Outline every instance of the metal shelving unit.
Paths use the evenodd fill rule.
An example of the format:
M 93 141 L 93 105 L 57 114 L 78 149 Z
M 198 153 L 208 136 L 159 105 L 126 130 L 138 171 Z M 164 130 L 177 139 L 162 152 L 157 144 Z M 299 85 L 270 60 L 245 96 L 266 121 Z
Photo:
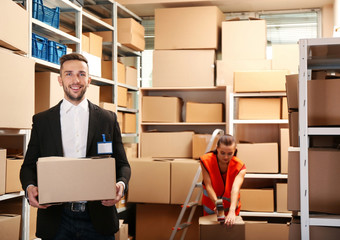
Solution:
M 307 81 L 310 80 L 309 77 L 308 71 L 312 69 L 325 70 L 335 70 L 340 69 L 338 59 L 324 57 L 322 58 L 313 58 L 309 53 L 310 47 L 315 46 L 319 46 L 340 45 L 340 38 L 324 38 L 322 39 L 303 39 L 299 41 L 300 49 L 299 83 L 299 127 L 300 149 L 300 191 L 301 239 L 306 240 L 310 240 L 310 226 L 323 226 L 340 227 L 340 216 L 332 215 L 311 215 L 309 212 L 309 184 L 308 175 L 309 177 L 308 160 L 309 136 L 314 135 L 340 135 L 340 128 L 326 127 L 308 127 L 308 102 L 307 95 L 308 97 Z

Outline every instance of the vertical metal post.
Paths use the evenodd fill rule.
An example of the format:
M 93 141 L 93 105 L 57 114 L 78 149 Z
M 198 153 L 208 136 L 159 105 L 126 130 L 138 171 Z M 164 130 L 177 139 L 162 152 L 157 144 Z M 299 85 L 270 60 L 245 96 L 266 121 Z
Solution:
M 114 83 L 113 88 L 113 102 L 116 106 L 116 113 L 118 108 L 117 102 L 118 100 L 118 78 L 117 67 L 118 55 L 117 36 L 117 31 L 118 27 L 117 20 L 118 22 L 117 9 L 117 3 L 115 2 L 113 2 L 112 17 L 112 23 L 114 28 L 113 33 L 112 52 L 112 74 Z
M 82 8 L 80 11 L 76 11 L 75 14 L 75 29 L 76 37 L 80 39 L 80 43 L 76 44 L 76 51 L 77 53 L 81 53 L 82 47 L 82 40 L 81 42 L 82 36 Z
M 229 102 L 229 134 L 232 135 L 233 135 L 234 129 L 234 94 L 232 93 L 230 93 Z
M 308 165 L 308 146 L 309 148 L 308 139 L 308 118 L 307 111 L 308 113 L 307 84 L 307 76 L 308 44 L 308 40 L 304 39 L 299 42 L 300 52 L 299 81 L 299 128 L 300 150 L 300 198 L 301 220 L 301 240 L 309 240 L 309 198 Z

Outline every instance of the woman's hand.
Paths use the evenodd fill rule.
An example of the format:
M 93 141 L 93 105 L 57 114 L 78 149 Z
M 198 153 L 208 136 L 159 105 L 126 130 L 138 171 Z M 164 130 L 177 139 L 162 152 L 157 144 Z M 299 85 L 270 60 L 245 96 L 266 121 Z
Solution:
M 225 223 L 229 228 L 229 226 L 231 227 L 234 223 L 235 225 L 236 216 L 235 211 L 229 210 L 228 214 L 225 219 Z

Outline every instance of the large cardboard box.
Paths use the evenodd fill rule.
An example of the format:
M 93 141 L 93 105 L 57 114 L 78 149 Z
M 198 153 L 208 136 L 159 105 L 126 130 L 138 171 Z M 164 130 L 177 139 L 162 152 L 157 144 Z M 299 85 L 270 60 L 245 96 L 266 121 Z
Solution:
M 111 80 L 113 79 L 112 74 L 112 61 L 102 61 L 102 67 L 101 71 L 102 75 L 102 78 L 105 78 Z M 117 79 L 118 83 L 121 83 L 125 84 L 126 82 L 126 80 L 125 67 L 123 63 L 117 62 Z
M 90 32 L 86 32 L 82 34 L 86 36 L 89 38 L 89 53 L 100 58 L 102 58 L 102 44 L 103 40 L 101 36 L 94 34 L 96 33 Z
M 241 202 L 241 210 L 244 211 L 267 212 L 274 212 L 274 190 L 272 189 L 242 189 L 240 190 Z
M 192 138 L 195 132 L 186 131 L 188 132 L 141 132 L 141 142 L 140 140 L 141 147 L 141 157 L 154 157 L 177 158 L 192 158 Z
M 239 107 L 238 108 L 238 119 L 245 120 L 255 120 L 272 119 L 270 120 L 276 119 L 280 119 L 281 117 L 281 99 L 279 98 L 239 98 L 238 103 Z
M 286 85 L 287 99 L 288 109 L 297 111 L 299 103 L 298 101 L 299 97 L 298 91 L 298 81 L 299 75 L 297 74 L 292 74 L 290 75 L 286 75 Z
M 126 77 L 126 84 L 130 86 L 137 87 L 138 87 L 137 74 L 138 76 L 137 71 L 137 69 L 135 67 L 127 66 L 126 67 L 125 73 Z
M 181 122 L 182 108 L 183 103 L 181 99 L 176 97 L 154 96 L 142 96 L 142 109 L 141 113 L 143 122 Z
M 170 204 L 183 204 L 185 201 L 189 192 L 190 187 L 191 187 L 198 168 L 201 165 L 198 161 L 190 159 L 189 160 L 181 159 L 176 159 L 171 162 L 171 185 Z M 195 200 L 200 191 L 199 189 L 194 189 L 190 202 Z M 202 177 L 201 175 L 197 182 L 202 182 Z
M 307 85 L 308 89 L 308 126 L 336 126 L 340 125 L 340 106 L 338 103 L 340 99 L 337 89 L 340 88 L 340 79 L 329 79 L 325 80 L 316 80 L 308 81 Z
M 272 47 L 272 69 L 275 70 L 289 70 L 290 74 L 298 74 L 299 62 L 299 45 L 297 44 L 273 44 Z
M 1 239 L 4 240 L 14 240 L 19 239 L 20 233 L 20 225 L 21 217 L 20 215 L 12 214 L 0 214 L 0 225 Z
M 222 22 L 225 18 L 222 12 L 215 6 L 205 6 L 201 7 L 191 7 L 155 9 L 155 49 L 215 49 L 219 48 L 221 27 Z
M 6 149 L 0 149 L 0 195 L 1 195 L 5 194 L 6 182 L 6 156 L 7 152 Z
M 234 73 L 234 92 L 273 92 L 282 91 L 282 92 L 286 91 L 285 85 L 286 79 L 285 77 L 288 72 L 287 70 L 266 70 L 268 71 L 262 70 L 264 71 L 239 71 Z
M 299 112 L 290 112 L 289 115 L 289 138 L 290 146 L 295 147 L 299 147 Z
M 161 161 L 153 160 L 150 158 L 139 158 L 135 159 L 131 158 L 133 159 L 129 159 L 130 166 L 133 173 L 130 180 L 129 185 L 128 202 L 151 203 L 161 203 L 170 204 L 170 182 L 171 170 L 170 161 Z
M 8 158 L 6 162 L 6 188 L 5 192 L 8 193 L 23 191 L 22 190 L 20 178 L 19 179 L 21 166 L 23 163 L 23 159 L 16 159 Z
M 32 117 L 34 113 L 34 78 L 35 64 L 34 60 L 26 57 L 23 57 L 6 50 L 0 49 L 0 79 L 3 79 L 0 83 L 0 107 L 1 111 L 0 128 L 30 129 L 32 125 Z
M 271 60 L 263 59 L 225 59 L 221 60 L 217 60 L 216 63 L 216 86 L 233 86 L 234 82 L 234 72 L 239 71 L 263 70 L 271 70 L 271 66 L 272 64 Z
M 201 156 L 206 153 L 206 149 L 212 136 L 211 134 L 196 134 L 193 136 L 192 145 L 192 154 L 194 159 L 198 159 Z M 215 138 L 214 142 L 212 145 L 210 150 L 212 150 L 216 149 L 216 145 L 218 140 L 218 138 Z
M 224 225 L 217 222 L 217 218 L 216 214 L 212 214 L 214 215 L 210 215 L 204 216 L 199 218 L 200 236 L 200 240 L 212 240 L 210 239 L 219 240 L 226 240 L 224 239 L 233 240 L 242 240 L 246 239 L 245 236 L 245 225 L 241 217 L 237 215 L 235 223 L 232 227 L 227 227 Z
M 288 157 L 289 139 L 289 129 L 285 128 L 281 128 L 280 131 L 280 172 L 283 174 L 287 174 L 288 172 Z
M 124 132 L 122 133 L 136 133 L 136 124 L 137 126 L 136 118 L 136 114 L 134 113 L 124 113 L 123 116 L 123 126 Z
M 117 36 L 118 42 L 134 50 L 139 51 L 143 51 L 145 48 L 144 31 L 145 31 L 143 26 L 132 18 L 119 18 L 117 23 L 118 27 Z
M 165 240 L 169 239 L 172 233 L 172 229 L 175 225 L 181 210 L 181 205 L 165 204 L 137 204 L 136 209 L 136 239 Z M 199 229 L 198 220 L 201 215 L 202 217 L 203 210 L 199 205 L 192 219 L 192 225 L 188 228 L 185 240 L 195 240 L 199 239 Z M 174 239 L 179 240 L 181 232 L 178 233 Z M 183 219 L 187 219 L 188 215 L 186 213 Z
M 223 104 L 221 103 L 203 103 L 191 102 L 187 102 L 186 105 L 186 117 L 185 121 L 188 122 L 201 122 L 205 123 L 210 122 L 222 122 L 223 120 Z
M 231 59 L 266 59 L 267 34 L 266 33 L 266 20 L 250 20 L 248 21 L 226 21 L 222 23 L 222 60 Z
M 153 69 L 152 86 L 155 87 L 210 87 L 214 86 L 214 74 L 215 50 L 155 50 L 153 53 Z
M 115 163 L 115 158 L 109 158 L 95 159 L 85 158 L 79 159 L 75 158 L 55 157 L 47 157 L 43 158 L 39 158 L 37 164 L 37 172 L 39 192 L 39 204 L 54 203 L 76 201 L 85 201 L 98 200 L 113 199 L 116 197 L 115 184 L 116 180 Z
M 121 107 L 127 107 L 127 90 L 128 92 L 127 88 L 122 87 L 118 86 L 118 94 L 117 105 Z
M 288 199 L 288 187 L 287 183 L 276 183 L 276 211 L 279 212 L 284 213 L 288 213 L 288 203 L 287 205 Z
M 340 168 L 340 162 L 338 161 L 340 156 L 340 151 L 336 149 L 319 149 L 310 148 L 309 153 L 309 207 L 310 211 L 334 214 L 340 214 L 340 205 L 338 204 L 340 200 L 340 192 L 334 189 L 338 189 L 338 185 L 340 178 L 338 171 Z M 288 209 L 292 211 L 300 211 L 300 169 L 299 152 L 289 152 L 288 187 Z
M 278 143 L 238 143 L 237 146 L 238 152 L 237 157 L 246 164 L 246 168 L 248 173 L 278 173 Z
M 340 228 L 338 227 L 317 226 L 310 226 L 309 234 L 310 240 L 318 240 L 322 239 L 333 240 L 338 240 L 339 238 L 340 232 Z M 301 226 L 300 221 L 294 219 L 290 225 L 289 228 L 289 240 L 301 240 Z
M 6 0 L 0 2 L 0 22 L 2 22 L 0 34 L 0 46 L 23 53 L 27 53 L 29 44 L 29 35 L 28 12 L 13 1 Z
M 35 75 L 35 114 L 46 110 L 54 106 L 60 102 L 64 97 L 64 92 L 63 87 L 59 85 L 58 78 L 59 74 L 51 72 L 36 72 Z M 87 88 L 86 95 L 87 99 L 93 103 L 97 105 L 99 104 L 99 86 L 93 85 L 92 84 Z
M 272 240 L 274 235 L 276 240 L 288 240 L 289 232 L 289 225 L 287 224 L 271 223 L 246 221 L 245 224 L 245 239 L 248 240 Z

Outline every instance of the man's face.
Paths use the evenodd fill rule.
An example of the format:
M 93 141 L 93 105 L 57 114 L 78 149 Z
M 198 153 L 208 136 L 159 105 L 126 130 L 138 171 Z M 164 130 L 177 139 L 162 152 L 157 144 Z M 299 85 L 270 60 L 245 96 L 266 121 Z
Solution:
M 78 105 L 85 97 L 85 92 L 91 81 L 91 79 L 88 74 L 88 68 L 86 63 L 82 61 L 78 60 L 71 60 L 64 62 L 61 73 L 58 79 L 60 86 L 63 86 L 64 92 L 64 97 L 74 105 Z

